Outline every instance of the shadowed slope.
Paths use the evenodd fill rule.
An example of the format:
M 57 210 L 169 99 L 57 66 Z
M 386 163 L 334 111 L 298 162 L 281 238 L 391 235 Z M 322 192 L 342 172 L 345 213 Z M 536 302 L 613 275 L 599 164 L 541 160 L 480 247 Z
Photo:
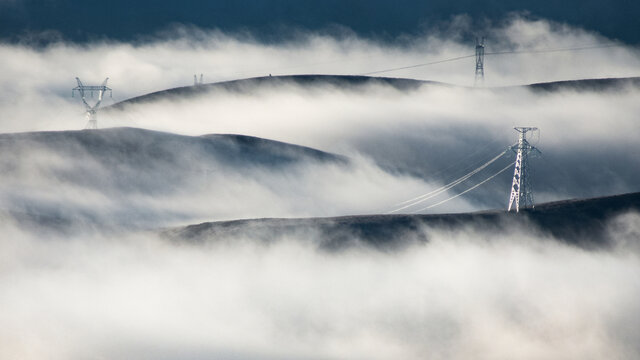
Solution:
M 0 149 L 5 156 L 4 163 L 6 167 L 11 159 L 5 154 L 27 151 L 31 149 L 40 149 L 72 159 L 87 156 L 101 163 L 115 168 L 129 165 L 138 169 L 157 166 L 153 164 L 171 165 L 180 168 L 184 166 L 189 158 L 194 162 L 211 161 L 230 166 L 280 166 L 299 161 L 346 161 L 343 157 L 302 146 L 249 136 L 230 134 L 213 134 L 198 136 L 187 136 L 135 128 L 109 128 L 97 130 L 19 133 L 11 134 L 0 134 Z
M 287 173 L 297 166 L 333 164 L 347 165 L 346 158 L 306 147 L 242 135 L 217 135 L 189 136 L 132 128 L 113 128 L 96 130 L 0 134 L 0 170 L 3 175 L 0 181 L 0 209 L 44 225 L 66 226 L 74 222 L 97 224 L 108 222 L 115 224 L 133 224 L 158 223 L 161 219 L 157 209 L 145 202 L 154 202 L 174 197 L 183 198 L 213 193 L 211 187 L 225 177 L 245 179 L 258 179 L 265 174 Z M 188 219 L 188 206 L 167 206 L 161 211 L 170 218 Z
M 473 229 L 477 235 L 487 231 L 493 234 L 500 232 L 508 233 L 519 228 L 526 229 L 569 243 L 588 248 L 608 246 L 607 225 L 617 216 L 627 212 L 640 210 L 640 192 L 621 195 L 589 199 L 561 201 L 537 205 L 535 209 L 526 209 L 518 213 L 499 211 L 491 211 L 472 213 L 423 215 L 368 215 L 331 218 L 281 219 L 260 219 L 205 223 L 166 230 L 162 233 L 165 237 L 174 241 L 185 241 L 193 243 L 201 243 L 221 241 L 232 238 L 243 238 L 268 242 L 275 241 L 286 235 L 300 239 L 318 238 L 321 242 L 316 246 L 327 249 L 339 249 L 359 244 L 364 244 L 381 249 L 394 249 L 416 241 L 423 242 L 429 240 L 431 231 L 463 231 Z
M 555 91 L 567 89 L 582 91 L 609 91 L 627 87 L 640 87 L 640 77 L 630 77 L 628 78 L 608 78 L 594 79 L 572 80 L 558 81 L 543 83 L 538 83 L 527 85 L 532 89 L 538 91 Z
M 125 108 L 125 106 L 158 101 L 186 98 L 206 94 L 211 91 L 218 90 L 237 92 L 248 92 L 261 87 L 291 85 L 307 87 L 314 87 L 325 86 L 355 90 L 365 86 L 378 85 L 389 86 L 397 90 L 404 91 L 416 90 L 425 85 L 448 86 L 457 86 L 451 84 L 413 79 L 388 77 L 377 77 L 350 75 L 286 75 L 284 76 L 271 76 L 242 79 L 191 86 L 178 87 L 159 91 L 135 97 L 122 101 L 105 108 L 105 110 Z M 514 87 L 527 87 L 537 91 L 556 91 L 567 89 L 590 91 L 601 91 L 630 86 L 640 86 L 640 77 L 623 78 L 589 79 L 559 81 L 518 86 Z M 509 87 L 498 87 L 494 89 L 513 88 Z M 478 88 L 479 91 L 493 88 Z
M 270 76 L 242 79 L 191 86 L 186 86 L 163 90 L 131 98 L 117 103 L 107 108 L 119 109 L 127 105 L 188 97 L 203 94 L 213 90 L 220 90 L 236 92 L 248 92 L 257 87 L 290 85 L 305 86 L 330 86 L 345 89 L 356 89 L 360 87 L 371 85 L 387 85 L 399 90 L 414 90 L 425 84 L 434 84 L 447 85 L 441 83 L 411 79 L 349 75 L 287 75 L 283 76 Z

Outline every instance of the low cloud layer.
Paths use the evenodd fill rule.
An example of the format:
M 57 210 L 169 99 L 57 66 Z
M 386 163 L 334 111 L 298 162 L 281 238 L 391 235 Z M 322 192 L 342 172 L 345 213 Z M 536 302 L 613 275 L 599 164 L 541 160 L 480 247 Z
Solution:
M 360 247 L 337 253 L 318 252 L 313 245 L 313 231 L 303 238 L 285 238 L 268 246 L 245 238 L 206 247 L 171 245 L 144 234 L 115 238 L 36 239 L 4 222 L 3 227 L 13 241 L 3 241 L 0 284 L 1 304 L 0 356 L 10 358 L 34 359 L 125 358 L 149 359 L 162 358 L 316 358 L 433 359 L 554 358 L 576 359 L 609 357 L 631 359 L 640 355 L 637 326 L 640 264 L 637 249 L 627 245 L 638 242 L 638 214 L 628 214 L 612 229 L 620 244 L 608 251 L 586 251 L 519 231 L 501 235 L 474 230 L 439 233 L 428 243 L 388 253 Z
M 574 197 L 584 197 L 638 191 L 635 179 L 640 168 L 634 154 L 639 151 L 635 136 L 640 109 L 637 102 L 638 87 L 624 85 L 604 90 L 580 90 L 568 89 L 550 92 L 519 88 L 483 90 L 427 85 L 417 90 L 403 91 L 381 85 L 374 85 L 355 90 L 326 86 L 306 87 L 286 84 L 273 87 L 266 86 L 241 94 L 216 91 L 196 98 L 130 106 L 124 111 L 106 115 L 104 121 L 122 124 L 123 118 L 137 126 L 171 130 L 179 117 L 182 131 L 196 134 L 205 132 L 240 133 L 295 143 L 350 156 L 357 154 L 370 158 L 385 169 L 443 183 L 455 179 L 498 154 L 517 139 L 513 126 L 538 126 L 541 135 L 532 140 L 542 152 L 542 157 L 532 160 L 534 183 L 542 201 Z M 490 200 L 501 197 L 508 188 L 511 174 L 506 173 L 493 182 L 495 186 L 483 199 L 477 198 L 479 207 L 503 207 L 502 203 Z M 477 182 L 509 163 L 506 157 L 478 178 Z
M 523 88 L 480 90 L 461 87 L 425 86 L 412 92 L 381 86 L 346 89 L 333 86 L 284 86 L 248 88 L 243 92 L 214 91 L 209 95 L 130 107 L 122 112 L 98 114 L 100 127 L 131 126 L 191 135 L 211 133 L 234 133 L 269 138 L 354 157 L 363 156 L 385 169 L 435 182 L 434 187 L 461 176 L 475 164 L 489 159 L 516 140 L 512 126 L 537 126 L 542 130 L 539 145 L 544 158 L 535 162 L 534 181 L 540 201 L 638 191 L 635 180 L 638 171 L 637 140 L 638 88 L 630 85 L 605 90 L 536 92 Z M 255 76 L 304 73 L 356 74 L 472 54 L 474 41 L 461 36 L 469 32 L 469 22 L 463 16 L 422 38 L 404 39 L 396 45 L 357 38 L 352 35 L 337 37 L 301 33 L 298 40 L 277 44 L 261 44 L 247 35 L 237 36 L 185 28 L 152 41 L 133 44 L 110 42 L 79 45 L 59 43 L 43 48 L 4 44 L 0 48 L 3 72 L 0 84 L 0 104 L 3 115 L 0 122 L 4 132 L 79 129 L 86 124 L 80 100 L 69 96 L 77 75 L 87 84 L 99 83 L 109 75 L 115 98 L 105 100 L 105 105 L 144 93 L 192 84 L 193 74 L 203 73 L 206 82 Z M 569 79 L 635 76 L 640 74 L 637 49 L 580 29 L 546 21 L 512 17 L 500 27 L 486 29 L 487 52 L 559 49 L 611 43 L 614 47 L 561 52 L 496 55 L 486 57 L 486 87 Z M 460 85 L 473 85 L 473 57 L 459 61 L 381 74 L 447 82 Z M 475 208 L 503 207 L 511 176 L 507 172 L 488 185 L 484 194 L 470 193 Z M 388 207 L 421 193 L 417 192 L 407 197 L 401 192 Z
M 360 74 L 474 54 L 474 39 L 462 36 L 471 32 L 470 23 L 462 16 L 438 31 L 419 38 L 405 39 L 396 45 L 362 39 L 349 34 L 337 38 L 301 32 L 298 39 L 282 44 L 265 44 L 257 42 L 248 35 L 232 35 L 186 28 L 157 39 L 139 43 L 98 42 L 81 45 L 69 43 L 55 43 L 43 48 L 9 44 L 0 45 L 0 64 L 4 70 L 0 82 L 0 103 L 3 109 L 2 127 L 7 131 L 68 128 L 81 110 L 77 101 L 69 99 L 70 89 L 75 86 L 74 78 L 79 77 L 87 84 L 98 84 L 109 76 L 116 100 L 173 87 L 193 84 L 193 74 L 204 74 L 205 82 L 211 82 L 258 76 L 293 74 Z M 638 76 L 640 69 L 637 49 L 587 31 L 541 20 L 533 21 L 514 16 L 501 27 L 484 29 L 482 33 L 487 37 L 487 52 L 547 50 L 572 48 L 603 44 L 615 47 L 563 52 L 487 55 L 485 67 L 487 87 L 570 79 Z M 470 57 L 462 60 L 380 74 L 385 76 L 413 78 L 438 81 L 467 86 L 473 85 L 474 59 Z
M 637 49 L 614 43 L 615 47 L 566 52 L 486 56 L 486 88 L 465 87 L 473 84 L 473 58 L 388 74 L 462 85 L 431 84 L 403 90 L 380 83 L 356 86 L 270 82 L 233 91 L 218 88 L 195 96 L 134 104 L 98 114 L 99 127 L 130 127 L 158 130 L 113 129 L 94 133 L 26 134 L 22 142 L 5 133 L 0 138 L 0 229 L 0 357 L 29 359 L 134 358 L 372 358 L 376 359 L 419 358 L 637 358 L 639 306 L 638 213 L 625 214 L 610 226 L 613 249 L 590 251 L 561 244 L 530 229 L 512 229 L 500 235 L 474 229 L 435 233 L 430 242 L 384 253 L 363 246 L 333 253 L 316 250 L 314 230 L 268 245 L 246 237 L 207 246 L 189 246 L 166 242 L 139 229 L 239 218 L 328 216 L 389 212 L 405 200 L 424 194 L 471 171 L 515 142 L 514 126 L 538 126 L 541 138 L 532 140 L 542 151 L 542 158 L 532 160 L 534 196 L 541 201 L 639 191 L 638 86 L 627 82 L 604 88 L 546 90 L 502 86 L 566 79 L 637 76 L 640 72 Z M 0 126 L 3 133 L 80 129 L 86 123 L 79 98 L 69 98 L 77 75 L 87 84 L 98 84 L 108 75 L 115 94 L 106 104 L 154 91 L 192 84 L 193 74 L 203 73 L 206 82 L 255 76 L 303 73 L 355 74 L 472 54 L 473 42 L 459 35 L 469 30 L 465 18 L 458 18 L 446 29 L 396 45 L 361 39 L 348 34 L 336 38 L 307 33 L 288 43 L 266 44 L 241 36 L 187 29 L 144 43 L 53 44 L 45 48 L 0 44 Z M 487 30 L 488 51 L 552 49 L 613 42 L 598 35 L 563 25 L 514 17 L 503 27 Z M 241 134 L 301 145 L 346 157 L 346 161 L 324 161 L 280 143 L 277 151 L 258 150 L 268 162 L 236 161 L 246 149 L 239 140 L 224 151 L 197 136 L 213 133 Z M 457 212 L 506 207 L 511 170 L 473 192 L 428 212 Z M 474 185 L 514 160 L 504 157 L 470 181 L 441 195 L 437 202 Z M 39 231 L 67 218 L 76 232 Z

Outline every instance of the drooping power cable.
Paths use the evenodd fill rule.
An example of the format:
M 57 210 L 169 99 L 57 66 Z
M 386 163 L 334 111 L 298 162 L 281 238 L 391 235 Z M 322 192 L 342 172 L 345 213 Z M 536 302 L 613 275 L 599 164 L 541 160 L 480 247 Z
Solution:
M 445 203 L 469 192 L 489 181 L 508 169 L 513 166 L 514 163 L 511 163 L 499 171 L 483 181 L 460 193 L 449 198 L 432 205 L 425 207 L 414 212 L 415 213 L 426 210 Z
M 551 49 L 507 51 L 491 52 L 485 52 L 484 56 L 491 55 L 520 54 L 529 54 L 546 53 L 587 50 L 605 48 L 618 47 L 622 47 L 622 44 L 594 44 L 596 45 L 591 45 L 567 48 Z M 433 65 L 443 63 L 456 61 L 468 58 L 475 57 L 475 54 L 470 54 L 441 60 L 417 64 L 394 68 L 380 70 L 358 74 L 361 75 L 370 75 L 389 72 Z
M 484 169 L 496 161 L 505 154 L 509 150 L 507 149 L 502 152 L 487 162 L 463 176 L 443 186 L 428 193 L 419 196 L 409 200 L 403 202 L 397 205 L 408 204 L 401 207 L 388 212 L 387 213 L 389 214 L 397 212 L 414 206 L 432 198 L 458 185 Z

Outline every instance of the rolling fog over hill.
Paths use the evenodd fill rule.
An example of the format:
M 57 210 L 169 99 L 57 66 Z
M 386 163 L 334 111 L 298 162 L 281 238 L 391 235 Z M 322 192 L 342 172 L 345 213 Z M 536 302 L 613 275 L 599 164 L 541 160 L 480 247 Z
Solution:
M 129 117 L 139 126 L 171 127 L 170 119 L 188 113 L 186 122 L 195 129 L 217 128 L 220 132 L 239 131 L 256 136 L 300 143 L 316 148 L 346 155 L 365 155 L 388 172 L 448 183 L 504 150 L 516 141 L 512 126 L 534 124 L 541 128 L 540 147 L 543 156 L 532 159 L 534 185 L 540 202 L 580 197 L 591 197 L 638 191 L 637 143 L 635 139 L 638 88 L 636 79 L 594 80 L 540 84 L 529 87 L 478 89 L 430 83 L 387 81 L 383 79 L 372 79 L 367 82 L 350 78 L 314 76 L 310 77 L 265 78 L 163 92 L 117 104 L 105 114 L 105 118 Z M 472 209 L 504 208 L 506 201 L 505 189 L 509 189 L 512 174 L 505 174 L 466 197 L 473 203 Z M 495 171 L 515 158 L 510 152 L 487 172 Z M 256 123 L 256 115 L 260 108 L 270 108 L 268 115 Z M 202 113 L 211 118 L 211 122 L 201 123 Z M 456 211 L 454 206 L 434 211 Z
M 0 135 L 1 163 L 4 174 L 2 192 L 4 209 L 26 215 L 51 217 L 70 222 L 86 222 L 93 226 L 114 226 L 137 227 L 162 226 L 172 222 L 199 219 L 244 217 L 251 216 L 251 207 L 258 207 L 272 196 L 271 205 L 276 198 L 287 198 L 287 192 L 309 192 L 306 196 L 319 196 L 303 186 L 295 174 L 307 173 L 312 176 L 326 177 L 333 172 L 345 172 L 346 181 L 356 182 L 357 175 L 348 174 L 348 170 L 355 166 L 342 157 L 304 147 L 240 135 L 207 135 L 191 137 L 131 128 L 113 128 L 93 131 L 72 131 L 6 134 Z M 243 203 L 243 207 L 235 210 L 223 201 L 224 197 Z M 277 214 L 287 216 L 298 212 L 284 207 Z M 104 201 L 106 206 L 92 206 L 93 201 Z
M 410 215 L 377 215 L 298 219 L 262 219 L 219 222 L 211 222 L 163 230 L 162 236 L 177 243 L 190 243 L 198 245 L 231 241 L 238 238 L 245 238 L 264 243 L 276 243 L 283 238 L 299 236 L 307 231 L 318 234 L 310 239 L 311 245 L 323 250 L 340 251 L 354 247 L 370 247 L 384 251 L 392 251 L 405 248 L 416 243 L 428 243 L 440 231 L 455 231 L 465 227 L 475 232 L 505 233 L 515 228 L 527 228 L 537 234 L 552 237 L 559 241 L 588 249 L 608 249 L 617 244 L 616 232 L 611 232 L 609 227 L 621 214 L 640 211 L 640 192 L 592 199 L 569 200 L 540 204 L 533 208 L 523 209 L 520 214 L 497 210 L 458 214 Z
M 80 21 L 73 30 L 82 42 L 23 40 L 18 32 L 0 45 L 0 320 L 0 358 L 39 359 L 123 358 L 128 359 L 353 359 L 639 358 L 640 282 L 639 174 L 640 56 L 632 40 L 578 26 L 561 12 L 550 20 L 512 14 L 484 27 L 488 52 L 509 52 L 486 57 L 484 86 L 473 87 L 475 23 L 463 15 L 446 21 L 436 30 L 415 30 L 414 35 L 392 39 L 342 31 L 338 35 L 296 26 L 285 5 L 273 10 L 300 32 L 270 42 L 259 36 L 184 24 L 162 34 L 128 34 L 93 40 Z M 539 126 L 541 136 L 529 139 L 543 154 L 531 160 L 532 184 L 538 208 L 505 214 L 513 171 L 514 153 L 505 150 L 516 141 L 514 126 Z M 114 97 L 104 99 L 97 130 L 80 130 L 86 123 L 80 99 L 70 97 L 76 75 L 87 85 L 99 85 L 107 76 Z M 75 2 L 53 1 L 34 11 L 32 2 L 3 2 L 0 7 L 16 7 L 26 12 L 2 25 L 24 29 L 23 21 L 34 21 L 32 29 L 56 28 L 67 34 L 64 22 L 33 13 L 72 6 Z M 472 177 L 432 198 L 425 196 L 493 159 L 497 159 Z M 161 2 L 147 13 L 152 25 L 169 21 L 161 16 L 169 4 Z M 121 3 L 114 4 L 114 15 L 135 14 L 143 3 L 130 4 L 132 13 L 119 13 Z M 205 84 L 192 87 L 193 75 L 203 74 Z M 632 14 L 622 5 L 615 12 L 625 19 Z M 125 19 L 114 31 L 131 31 Z M 601 29 L 625 27 L 621 20 Z M 390 35 L 405 31 L 382 26 Z

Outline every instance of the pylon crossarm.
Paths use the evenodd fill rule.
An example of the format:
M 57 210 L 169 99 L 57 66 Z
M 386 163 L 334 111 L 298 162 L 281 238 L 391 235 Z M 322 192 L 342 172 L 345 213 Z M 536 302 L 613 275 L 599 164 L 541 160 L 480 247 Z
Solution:
M 80 79 L 76 77 L 77 82 L 78 86 L 72 89 L 72 96 L 74 96 L 75 92 L 78 91 L 86 110 L 86 116 L 88 120 L 86 127 L 88 129 L 97 129 L 97 112 L 102 101 L 105 92 L 109 91 L 112 97 L 112 89 L 106 86 L 109 79 L 110 78 L 106 78 L 100 86 L 88 86 L 83 84 Z M 94 91 L 98 92 L 98 99 L 96 103 L 92 106 L 87 102 L 86 97 L 87 92 L 90 92 L 93 98 Z

